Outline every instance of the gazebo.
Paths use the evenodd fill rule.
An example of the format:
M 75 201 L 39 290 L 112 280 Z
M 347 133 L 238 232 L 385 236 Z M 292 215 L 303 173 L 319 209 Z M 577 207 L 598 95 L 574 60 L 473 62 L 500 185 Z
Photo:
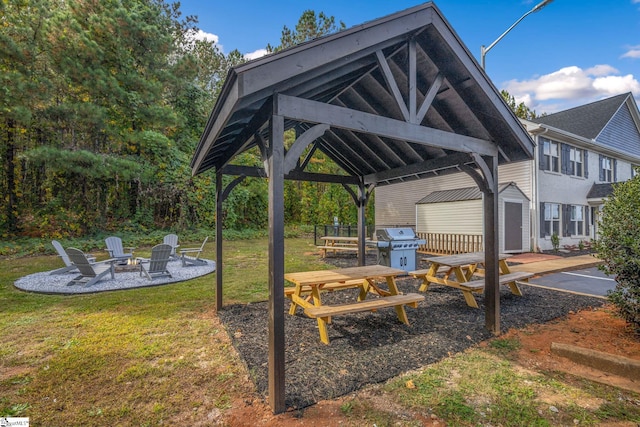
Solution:
M 486 327 L 497 334 L 500 330 L 498 279 L 498 164 L 533 159 L 533 142 L 482 69 L 434 4 L 427 3 L 245 63 L 230 70 L 219 98 L 210 116 L 191 163 L 193 175 L 215 169 L 218 218 L 222 217 L 222 203 L 234 187 L 245 177 L 263 177 L 268 179 L 269 203 L 269 403 L 276 414 L 285 410 L 284 395 L 285 362 L 284 351 L 284 179 L 342 184 L 352 196 L 358 208 L 359 243 L 358 262 L 364 266 L 365 240 L 365 206 L 375 187 L 408 180 L 427 179 L 431 176 L 462 171 L 470 175 L 483 193 L 486 273 L 485 277 Z M 221 309 L 223 298 L 223 258 L 222 223 L 218 220 L 216 228 L 216 308 Z M 305 170 L 317 151 L 321 151 L 345 171 L 343 175 L 317 174 Z M 265 168 L 240 166 L 231 163 L 236 156 L 256 146 L 260 151 Z M 287 151 L 284 146 L 284 131 L 295 128 L 296 140 Z M 222 175 L 237 177 L 224 189 Z

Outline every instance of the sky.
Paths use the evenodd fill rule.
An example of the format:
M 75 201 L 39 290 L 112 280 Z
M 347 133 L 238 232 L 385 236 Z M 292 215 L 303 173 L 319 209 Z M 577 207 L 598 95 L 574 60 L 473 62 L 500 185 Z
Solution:
M 636 102 L 640 105 L 640 0 L 554 0 L 539 11 L 529 14 L 485 55 L 486 72 L 497 88 L 505 90 L 539 114 L 552 113 L 627 92 L 633 92 Z M 348 28 L 424 3 L 420 1 L 392 0 L 296 0 L 180 0 L 183 15 L 196 15 L 203 36 L 215 41 L 223 52 L 228 53 L 236 49 L 251 59 L 264 54 L 267 44 L 279 46 L 283 25 L 293 29 L 303 12 L 308 9 L 334 17 Z M 459 0 L 434 0 L 435 4 L 474 57 L 480 62 L 481 45 L 489 46 L 521 17 L 532 9 L 540 0 L 505 0 L 483 1 Z

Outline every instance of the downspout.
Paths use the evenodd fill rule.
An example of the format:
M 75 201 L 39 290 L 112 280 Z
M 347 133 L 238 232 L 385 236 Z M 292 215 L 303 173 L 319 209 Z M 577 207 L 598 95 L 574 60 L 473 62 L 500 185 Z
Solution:
M 531 228 L 532 232 L 531 239 L 531 247 L 533 252 L 540 252 L 540 248 L 538 244 L 540 223 L 539 225 L 540 211 L 539 213 L 540 200 L 538 180 L 539 172 L 539 145 L 540 143 L 539 138 L 547 133 L 550 129 L 538 127 L 538 129 L 543 129 L 540 133 L 535 133 L 536 141 L 536 146 L 534 152 L 534 162 L 531 173 L 532 173 L 532 187 L 533 206 L 531 210 Z M 534 134 L 534 131 L 530 132 Z

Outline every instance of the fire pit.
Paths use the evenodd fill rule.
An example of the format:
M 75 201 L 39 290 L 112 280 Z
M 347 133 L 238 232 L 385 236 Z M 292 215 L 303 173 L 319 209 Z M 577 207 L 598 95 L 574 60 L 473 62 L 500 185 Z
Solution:
M 417 250 L 419 246 L 427 242 L 423 239 L 419 239 L 411 228 L 384 228 L 376 230 L 376 236 L 377 240 L 376 245 L 378 249 L 378 264 L 405 270 L 407 272 L 416 270 L 416 264 Z
M 126 264 L 116 264 L 114 268 L 116 273 L 123 272 L 135 272 L 140 271 L 140 260 L 136 259 L 128 259 Z

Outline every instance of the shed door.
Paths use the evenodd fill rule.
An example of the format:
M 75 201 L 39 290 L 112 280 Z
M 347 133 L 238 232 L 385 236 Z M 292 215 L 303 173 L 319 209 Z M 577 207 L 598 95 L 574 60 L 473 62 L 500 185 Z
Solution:
M 504 215 L 505 219 L 504 242 L 504 251 L 522 251 L 522 203 L 509 202 L 505 202 L 505 208 Z

